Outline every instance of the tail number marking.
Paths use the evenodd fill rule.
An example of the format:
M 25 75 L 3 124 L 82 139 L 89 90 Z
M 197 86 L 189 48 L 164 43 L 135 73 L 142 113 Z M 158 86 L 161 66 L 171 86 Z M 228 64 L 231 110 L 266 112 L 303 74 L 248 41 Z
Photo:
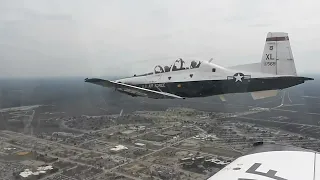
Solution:
M 274 57 L 273 59 L 272 54 L 266 54 L 266 60 L 274 60 Z
M 266 62 L 265 61 L 264 66 L 275 66 L 276 64 L 276 62 Z

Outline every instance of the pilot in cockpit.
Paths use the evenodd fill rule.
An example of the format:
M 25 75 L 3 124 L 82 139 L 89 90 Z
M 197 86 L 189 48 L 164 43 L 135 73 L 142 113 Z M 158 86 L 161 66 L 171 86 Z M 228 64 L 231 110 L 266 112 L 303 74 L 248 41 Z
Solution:
M 154 69 L 155 74 L 162 73 L 164 72 L 163 66 L 162 68 L 160 65 L 157 65 Z
M 178 58 L 180 59 L 176 60 L 174 64 L 173 67 L 172 71 L 176 71 L 185 69 L 183 66 L 185 62 L 185 61 L 182 60 L 182 58 Z M 175 65 L 176 62 L 180 62 L 180 68 L 176 68 L 178 67 Z
M 167 72 L 170 72 L 172 65 L 170 67 L 168 66 L 164 66 L 164 69 L 162 66 L 158 65 L 157 65 L 154 70 L 155 72 L 155 74 Z
M 170 66 L 165 66 L 164 69 L 165 72 L 170 72 L 172 65 L 169 67 Z
M 198 64 L 196 61 L 192 61 L 190 65 L 190 69 L 196 68 L 200 68 L 199 67 L 201 63 L 199 60 Z
M 177 71 L 187 69 L 199 68 L 199 67 L 201 63 L 199 60 L 199 62 L 195 61 L 192 61 L 190 65 L 190 67 L 184 67 L 185 61 L 181 58 L 180 58 L 176 60 L 174 64 L 169 67 L 170 66 L 165 66 L 163 67 L 159 65 L 157 65 L 154 69 L 155 74 L 167 72 L 171 72 L 170 71 L 172 67 L 172 71 Z M 176 63 L 180 63 L 180 67 L 178 68 L 176 65 Z

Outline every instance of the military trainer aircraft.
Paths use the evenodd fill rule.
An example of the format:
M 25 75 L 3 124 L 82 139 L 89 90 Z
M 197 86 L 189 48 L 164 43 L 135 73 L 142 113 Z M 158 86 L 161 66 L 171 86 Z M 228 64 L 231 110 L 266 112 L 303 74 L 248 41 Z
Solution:
M 184 60 L 180 59 L 176 60 L 171 66 L 156 66 L 152 72 L 140 75 L 135 75 L 132 77 L 115 80 L 107 80 L 96 78 L 86 78 L 85 82 L 91 83 L 107 87 L 114 88 L 118 91 L 133 96 L 140 96 L 158 99 L 175 98 L 182 98 L 203 97 L 215 95 L 220 95 L 232 93 L 241 93 L 250 92 L 254 99 L 260 99 L 277 95 L 278 90 L 280 90 L 301 84 L 308 80 L 314 80 L 312 78 L 297 76 L 294 60 L 290 45 L 288 34 L 283 32 L 268 32 L 262 58 L 258 68 L 259 72 L 248 69 L 242 70 L 231 68 L 226 68 L 212 63 L 212 59 L 208 61 L 192 61 L 190 64 L 186 65 Z

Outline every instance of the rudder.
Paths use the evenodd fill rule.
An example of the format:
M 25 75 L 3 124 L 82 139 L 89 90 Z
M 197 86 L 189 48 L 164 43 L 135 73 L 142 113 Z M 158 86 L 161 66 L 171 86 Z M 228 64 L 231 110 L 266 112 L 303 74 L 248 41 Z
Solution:
M 266 41 L 262 58 L 261 63 L 261 72 L 269 74 L 282 75 L 292 75 L 296 76 L 297 75 L 292 52 L 290 44 L 289 39 L 288 33 L 280 32 L 269 32 L 267 35 Z

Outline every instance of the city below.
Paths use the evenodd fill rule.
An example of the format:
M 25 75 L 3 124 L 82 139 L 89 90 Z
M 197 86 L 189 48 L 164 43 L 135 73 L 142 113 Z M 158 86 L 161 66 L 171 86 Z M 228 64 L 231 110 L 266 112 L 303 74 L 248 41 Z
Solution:
M 43 94 L 37 92 L 38 98 L 47 103 L 28 105 L 21 101 L 19 106 L 8 106 L 1 109 L 0 153 L 1 179 L 34 179 L 61 180 L 144 179 L 206 179 L 216 173 L 235 159 L 245 154 L 261 143 L 289 145 L 300 147 L 320 152 L 319 109 L 320 99 L 313 94 L 313 90 L 306 94 L 306 87 L 289 89 L 281 92 L 278 96 L 258 101 L 251 100 L 244 94 L 226 96 L 227 102 L 221 102 L 218 97 L 207 99 L 168 100 L 164 101 L 151 100 L 143 98 L 133 98 L 116 94 L 121 101 L 117 102 L 112 99 L 95 92 L 99 87 L 94 89 L 85 90 L 89 95 L 81 96 L 88 105 L 84 104 L 80 107 L 78 102 L 80 98 L 74 98 L 68 95 L 63 95 L 64 98 L 48 103 Z M 26 100 L 33 96 L 15 92 L 10 89 L 2 92 L 2 102 L 7 102 L 10 97 L 12 102 L 16 102 L 14 98 Z M 133 107 L 129 111 L 128 106 Z M 93 108 L 83 108 L 89 106 Z

